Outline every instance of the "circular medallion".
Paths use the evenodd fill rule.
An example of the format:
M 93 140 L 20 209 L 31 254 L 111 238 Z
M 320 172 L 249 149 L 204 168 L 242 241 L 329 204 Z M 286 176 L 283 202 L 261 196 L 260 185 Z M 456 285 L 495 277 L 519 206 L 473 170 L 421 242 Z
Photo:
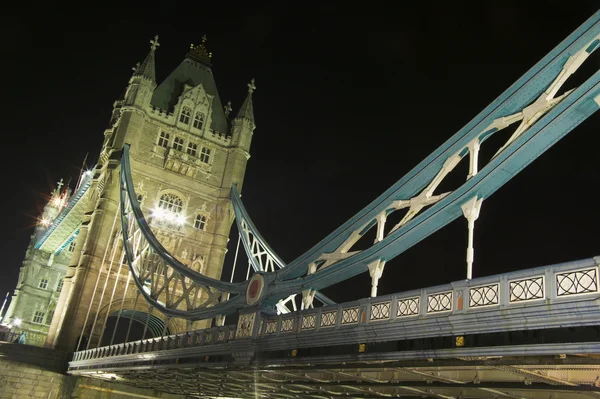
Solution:
M 263 291 L 264 285 L 264 277 L 259 274 L 255 274 L 251 279 L 248 285 L 246 295 L 246 300 L 247 304 L 252 305 L 256 304 L 260 299 Z

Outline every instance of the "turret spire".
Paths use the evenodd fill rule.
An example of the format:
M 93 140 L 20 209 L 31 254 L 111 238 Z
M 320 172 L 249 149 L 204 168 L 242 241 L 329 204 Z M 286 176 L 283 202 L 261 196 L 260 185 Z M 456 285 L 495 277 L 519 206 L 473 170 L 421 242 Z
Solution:
M 254 117 L 252 97 L 252 93 L 256 90 L 255 79 L 252 79 L 248 85 L 248 94 L 241 107 L 238 113 L 237 118 L 245 118 L 253 122 L 254 122 Z
M 150 39 L 150 51 L 148 55 L 141 64 L 136 65 L 134 68 L 134 76 L 139 76 L 144 77 L 150 79 L 155 84 L 155 58 L 154 54 L 157 48 L 160 44 L 158 41 L 159 36 L 157 34 L 152 41 Z

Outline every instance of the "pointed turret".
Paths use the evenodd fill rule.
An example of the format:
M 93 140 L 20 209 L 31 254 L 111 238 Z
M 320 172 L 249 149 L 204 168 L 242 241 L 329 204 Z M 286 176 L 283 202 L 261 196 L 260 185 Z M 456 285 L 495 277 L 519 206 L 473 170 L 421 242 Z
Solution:
M 236 119 L 242 118 L 246 119 L 250 121 L 254 124 L 254 115 L 252 98 L 252 94 L 256 88 L 254 78 L 248 85 L 248 94 L 243 103 L 237 115 Z
M 232 122 L 232 144 L 242 149 L 247 153 L 249 153 L 253 132 L 256 127 L 254 119 L 254 113 L 253 108 L 252 95 L 256 88 L 254 78 L 248 85 L 248 94 L 239 110 L 237 115 Z
M 135 105 L 143 108 L 149 105 L 152 92 L 153 92 L 156 87 L 155 60 L 155 51 L 160 44 L 158 42 L 158 35 L 156 35 L 153 40 L 150 40 L 150 52 L 141 64 L 139 62 L 133 69 L 133 74 L 130 80 L 125 96 L 124 105 Z
M 150 40 L 151 46 L 149 53 L 142 63 L 137 65 L 133 68 L 134 72 L 133 77 L 139 77 L 149 79 L 152 83 L 156 84 L 155 65 L 155 52 L 158 46 L 160 46 L 158 39 L 158 35 L 156 35 L 153 40 Z

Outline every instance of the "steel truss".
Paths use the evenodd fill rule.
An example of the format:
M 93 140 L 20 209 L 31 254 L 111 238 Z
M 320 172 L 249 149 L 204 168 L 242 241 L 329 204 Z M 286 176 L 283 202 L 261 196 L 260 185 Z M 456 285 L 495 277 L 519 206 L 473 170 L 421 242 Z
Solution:
M 369 270 L 372 279 L 372 296 L 376 295 L 378 281 L 387 262 L 462 215 L 468 219 L 470 236 L 467 257 L 468 271 L 473 260 L 472 233 L 483 199 L 488 197 L 561 138 L 595 112 L 600 107 L 600 70 L 580 86 L 558 95 L 565 82 L 600 45 L 600 12 L 597 12 L 526 73 L 470 122 L 369 205 L 303 255 L 285 265 L 260 235 L 245 211 L 234 186 L 231 195 L 244 248 L 253 267 L 266 283 L 258 304 L 275 304 L 301 292 L 309 308 L 316 291 Z M 128 146 L 124 147 L 121 174 L 122 227 L 127 257 L 137 287 L 148 301 L 166 314 L 196 320 L 230 313 L 246 306 L 244 296 L 248 282 L 235 284 L 210 279 L 190 269 L 178 261 L 161 246 L 147 226 L 134 192 L 129 165 Z M 489 137 L 517 123 L 517 128 L 486 165 L 480 165 L 479 150 Z M 461 186 L 450 192 L 435 192 L 446 177 L 468 156 L 469 172 Z M 366 250 L 354 250 L 355 244 L 373 228 L 376 233 L 374 243 Z M 389 216 L 405 209 L 407 214 L 393 226 L 386 225 Z

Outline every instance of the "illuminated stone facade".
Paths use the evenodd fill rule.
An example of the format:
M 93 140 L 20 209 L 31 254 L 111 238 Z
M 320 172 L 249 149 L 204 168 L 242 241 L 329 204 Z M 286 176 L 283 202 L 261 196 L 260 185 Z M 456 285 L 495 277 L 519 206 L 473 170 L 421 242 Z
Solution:
M 229 196 L 232 184 L 242 185 L 253 132 L 255 128 L 252 103 L 253 81 L 249 86 L 248 95 L 236 115 L 230 115 L 231 107 L 221 103 L 211 69 L 211 55 L 202 44 L 192 48 L 179 66 L 157 86 L 155 75 L 155 53 L 159 43 L 156 36 L 146 59 L 135 68 L 123 98 L 115 102 L 109 126 L 104 133 L 105 139 L 95 167 L 89 174 L 89 187 L 78 201 L 85 205 L 77 224 L 77 238 L 72 252 L 60 259 L 60 272 L 65 274 L 62 292 L 57 297 L 55 313 L 49 327 L 46 346 L 67 350 L 74 350 L 83 331 L 84 341 L 98 343 L 102 336 L 107 318 L 118 314 L 122 310 L 145 316 L 150 310 L 142 297 L 137 298 L 133 282 L 128 282 L 128 265 L 122 261 L 119 208 L 119 183 L 120 161 L 124 144 L 130 144 L 132 172 L 137 194 L 150 226 L 165 248 L 183 263 L 212 278 L 220 278 L 233 216 Z M 184 320 L 164 317 L 155 311 L 152 315 L 160 321 L 166 331 L 174 332 L 207 326 L 211 321 L 200 321 L 191 325 Z

